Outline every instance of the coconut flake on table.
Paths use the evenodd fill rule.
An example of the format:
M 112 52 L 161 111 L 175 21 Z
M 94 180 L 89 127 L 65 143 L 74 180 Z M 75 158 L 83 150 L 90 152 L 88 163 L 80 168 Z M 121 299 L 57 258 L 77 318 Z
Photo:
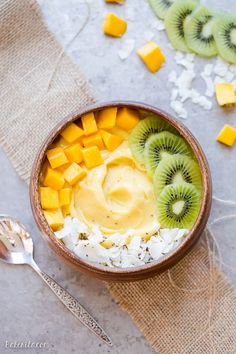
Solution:
M 207 76 L 211 76 L 211 75 L 213 71 L 213 64 L 206 64 L 204 67 L 204 69 L 203 74 Z
M 135 21 L 135 9 L 134 7 L 127 4 L 126 3 L 125 10 L 125 19 L 132 22 Z
M 151 31 L 145 31 L 143 35 L 145 41 L 151 41 L 153 38 L 155 34 Z
M 215 90 L 213 81 L 211 77 L 205 74 L 207 73 L 203 72 L 200 75 L 204 81 L 206 85 L 206 88 L 205 95 L 209 97 L 213 97 L 214 93 Z
M 128 58 L 132 52 L 134 48 L 135 44 L 135 40 L 133 39 L 124 39 L 121 44 L 121 46 L 119 50 L 118 49 L 118 54 L 121 60 L 124 60 Z
M 164 21 L 161 20 L 157 18 L 156 18 L 150 22 L 149 27 L 152 29 L 154 29 L 158 31 L 162 31 L 165 30 L 165 26 Z
M 213 69 L 213 72 L 217 75 L 221 77 L 224 77 L 228 71 L 229 69 L 230 64 L 229 64 L 223 60 L 219 57 L 218 57 L 216 61 L 216 63 Z
M 175 100 L 176 101 L 171 101 L 170 107 L 171 105 L 171 107 L 180 118 L 186 119 L 188 117 L 187 110 L 183 107 L 183 103 L 179 101 Z

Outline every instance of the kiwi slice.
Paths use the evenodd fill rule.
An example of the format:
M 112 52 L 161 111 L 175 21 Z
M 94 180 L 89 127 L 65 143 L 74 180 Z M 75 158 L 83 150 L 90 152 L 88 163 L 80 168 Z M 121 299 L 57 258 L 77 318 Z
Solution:
M 223 59 L 229 62 L 229 63 L 236 64 L 236 15 L 227 14 L 223 14 L 223 15 L 218 16 L 214 23 L 213 28 L 213 34 L 216 44 L 218 51 L 218 52 Z
M 161 192 L 165 186 L 175 183 L 184 182 L 192 184 L 200 191 L 202 187 L 202 179 L 200 169 L 198 165 L 194 160 L 189 157 L 184 155 L 176 154 L 177 155 L 168 156 L 161 160 L 158 166 L 155 171 L 154 176 L 154 186 L 155 194 L 158 196 Z
M 173 4 L 176 0 L 149 0 L 149 3 L 152 8 L 154 12 L 160 19 L 164 19 L 167 11 Z
M 170 41 L 175 49 L 186 52 L 190 52 L 188 47 L 185 39 L 184 28 L 184 23 L 187 17 L 194 11 L 197 6 L 197 2 L 193 0 L 178 0 L 169 8 L 166 14 L 165 19 L 165 23 L 166 31 Z
M 165 187 L 159 196 L 157 200 L 157 217 L 160 224 L 162 228 L 182 228 L 191 229 L 196 220 L 199 212 L 200 206 L 200 194 L 196 187 L 191 184 L 185 182 L 181 182 L 183 183 L 178 183 L 169 185 Z
M 158 116 L 156 115 L 150 115 L 138 123 L 131 133 L 129 139 L 129 143 L 131 151 L 133 155 L 139 162 L 143 162 L 144 160 L 144 150 L 147 139 L 154 133 L 158 133 L 165 130 L 176 132 L 175 128 L 174 128 Z
M 184 139 L 176 135 L 166 131 L 152 135 L 147 141 L 145 146 L 144 153 L 145 165 L 148 172 L 150 176 L 153 176 L 158 165 L 163 158 L 170 155 L 181 154 L 188 156 L 191 156 L 191 151 Z
M 218 53 L 214 37 L 213 36 L 213 26 L 215 18 L 210 10 L 203 6 L 199 6 L 191 15 L 187 17 L 184 23 L 184 33 L 186 42 L 188 47 L 194 52 L 204 57 L 210 57 L 214 56 Z

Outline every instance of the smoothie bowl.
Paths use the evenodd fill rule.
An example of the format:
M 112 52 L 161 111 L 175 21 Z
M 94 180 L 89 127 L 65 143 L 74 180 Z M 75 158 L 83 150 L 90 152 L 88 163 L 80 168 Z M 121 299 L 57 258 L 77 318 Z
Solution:
M 64 119 L 49 135 L 36 157 L 31 176 L 30 192 L 32 209 L 38 227 L 49 244 L 62 258 L 81 271 L 108 281 L 132 281 L 147 278 L 172 266 L 186 254 L 199 238 L 207 222 L 211 205 L 211 179 L 207 162 L 203 152 L 197 141 L 183 125 L 155 107 L 135 102 L 111 102 L 91 106 L 73 114 Z

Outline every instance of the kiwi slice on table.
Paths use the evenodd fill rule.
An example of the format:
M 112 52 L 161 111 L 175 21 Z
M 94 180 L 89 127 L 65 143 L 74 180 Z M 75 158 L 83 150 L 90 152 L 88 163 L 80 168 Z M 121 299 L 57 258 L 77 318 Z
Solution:
M 200 208 L 200 194 L 196 187 L 190 184 L 183 182 L 169 185 L 165 187 L 159 196 L 157 200 L 157 217 L 160 224 L 162 228 L 182 228 L 191 229 L 197 218 Z
M 213 34 L 213 27 L 215 18 L 210 10 L 204 6 L 199 6 L 191 15 L 187 17 L 184 23 L 184 33 L 186 42 L 188 47 L 194 52 L 202 56 L 206 57 L 210 57 L 214 56 L 218 53 L 215 41 Z
M 184 28 L 184 23 L 187 17 L 194 11 L 197 6 L 197 2 L 193 0 L 178 0 L 169 8 L 166 14 L 165 19 L 165 23 L 166 31 L 170 41 L 175 49 L 186 52 L 190 52 L 188 47 L 185 39 Z
M 158 166 L 155 171 L 154 176 L 154 186 L 155 194 L 158 196 L 164 188 L 166 186 L 175 183 L 184 182 L 192 184 L 200 191 L 202 187 L 202 179 L 200 169 L 198 165 L 194 160 L 189 157 L 184 155 L 176 154 L 177 155 L 168 156 L 161 160 Z
M 176 0 L 149 0 L 149 3 L 152 8 L 154 12 L 160 19 L 164 19 L 167 11 L 173 4 Z
M 219 15 L 215 21 L 213 27 L 213 35 L 215 40 L 219 55 L 225 60 L 233 64 L 236 64 L 236 13 L 235 15 L 229 14 L 222 14 L 224 15 Z
M 153 134 L 158 133 L 165 130 L 176 132 L 175 128 L 174 128 L 162 119 L 156 115 L 150 115 L 138 123 L 131 133 L 129 139 L 129 143 L 131 151 L 133 155 L 139 162 L 143 162 L 144 160 L 144 150 L 147 139 Z
M 158 165 L 163 158 L 170 155 L 181 154 L 188 156 L 191 156 L 191 151 L 184 139 L 178 136 L 167 131 L 163 131 L 163 132 L 152 135 L 147 141 L 145 146 L 144 153 L 145 165 L 148 172 L 150 176 L 153 176 Z

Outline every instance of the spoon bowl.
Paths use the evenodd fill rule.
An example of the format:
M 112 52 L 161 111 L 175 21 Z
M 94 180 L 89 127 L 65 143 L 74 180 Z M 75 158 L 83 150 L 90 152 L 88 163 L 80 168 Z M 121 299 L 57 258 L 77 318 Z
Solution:
M 0 215 L 0 259 L 6 263 L 17 264 L 30 264 L 33 259 L 33 243 L 32 239 L 26 229 L 24 225 L 12 218 L 6 215 Z
M 0 260 L 6 263 L 19 265 L 26 264 L 31 266 L 44 281 L 67 308 L 70 312 L 103 341 L 107 344 L 111 346 L 112 344 L 111 340 L 105 332 L 96 321 L 75 298 L 64 289 L 49 276 L 40 269 L 33 259 L 33 241 L 25 226 L 13 218 L 5 215 L 0 215 Z

